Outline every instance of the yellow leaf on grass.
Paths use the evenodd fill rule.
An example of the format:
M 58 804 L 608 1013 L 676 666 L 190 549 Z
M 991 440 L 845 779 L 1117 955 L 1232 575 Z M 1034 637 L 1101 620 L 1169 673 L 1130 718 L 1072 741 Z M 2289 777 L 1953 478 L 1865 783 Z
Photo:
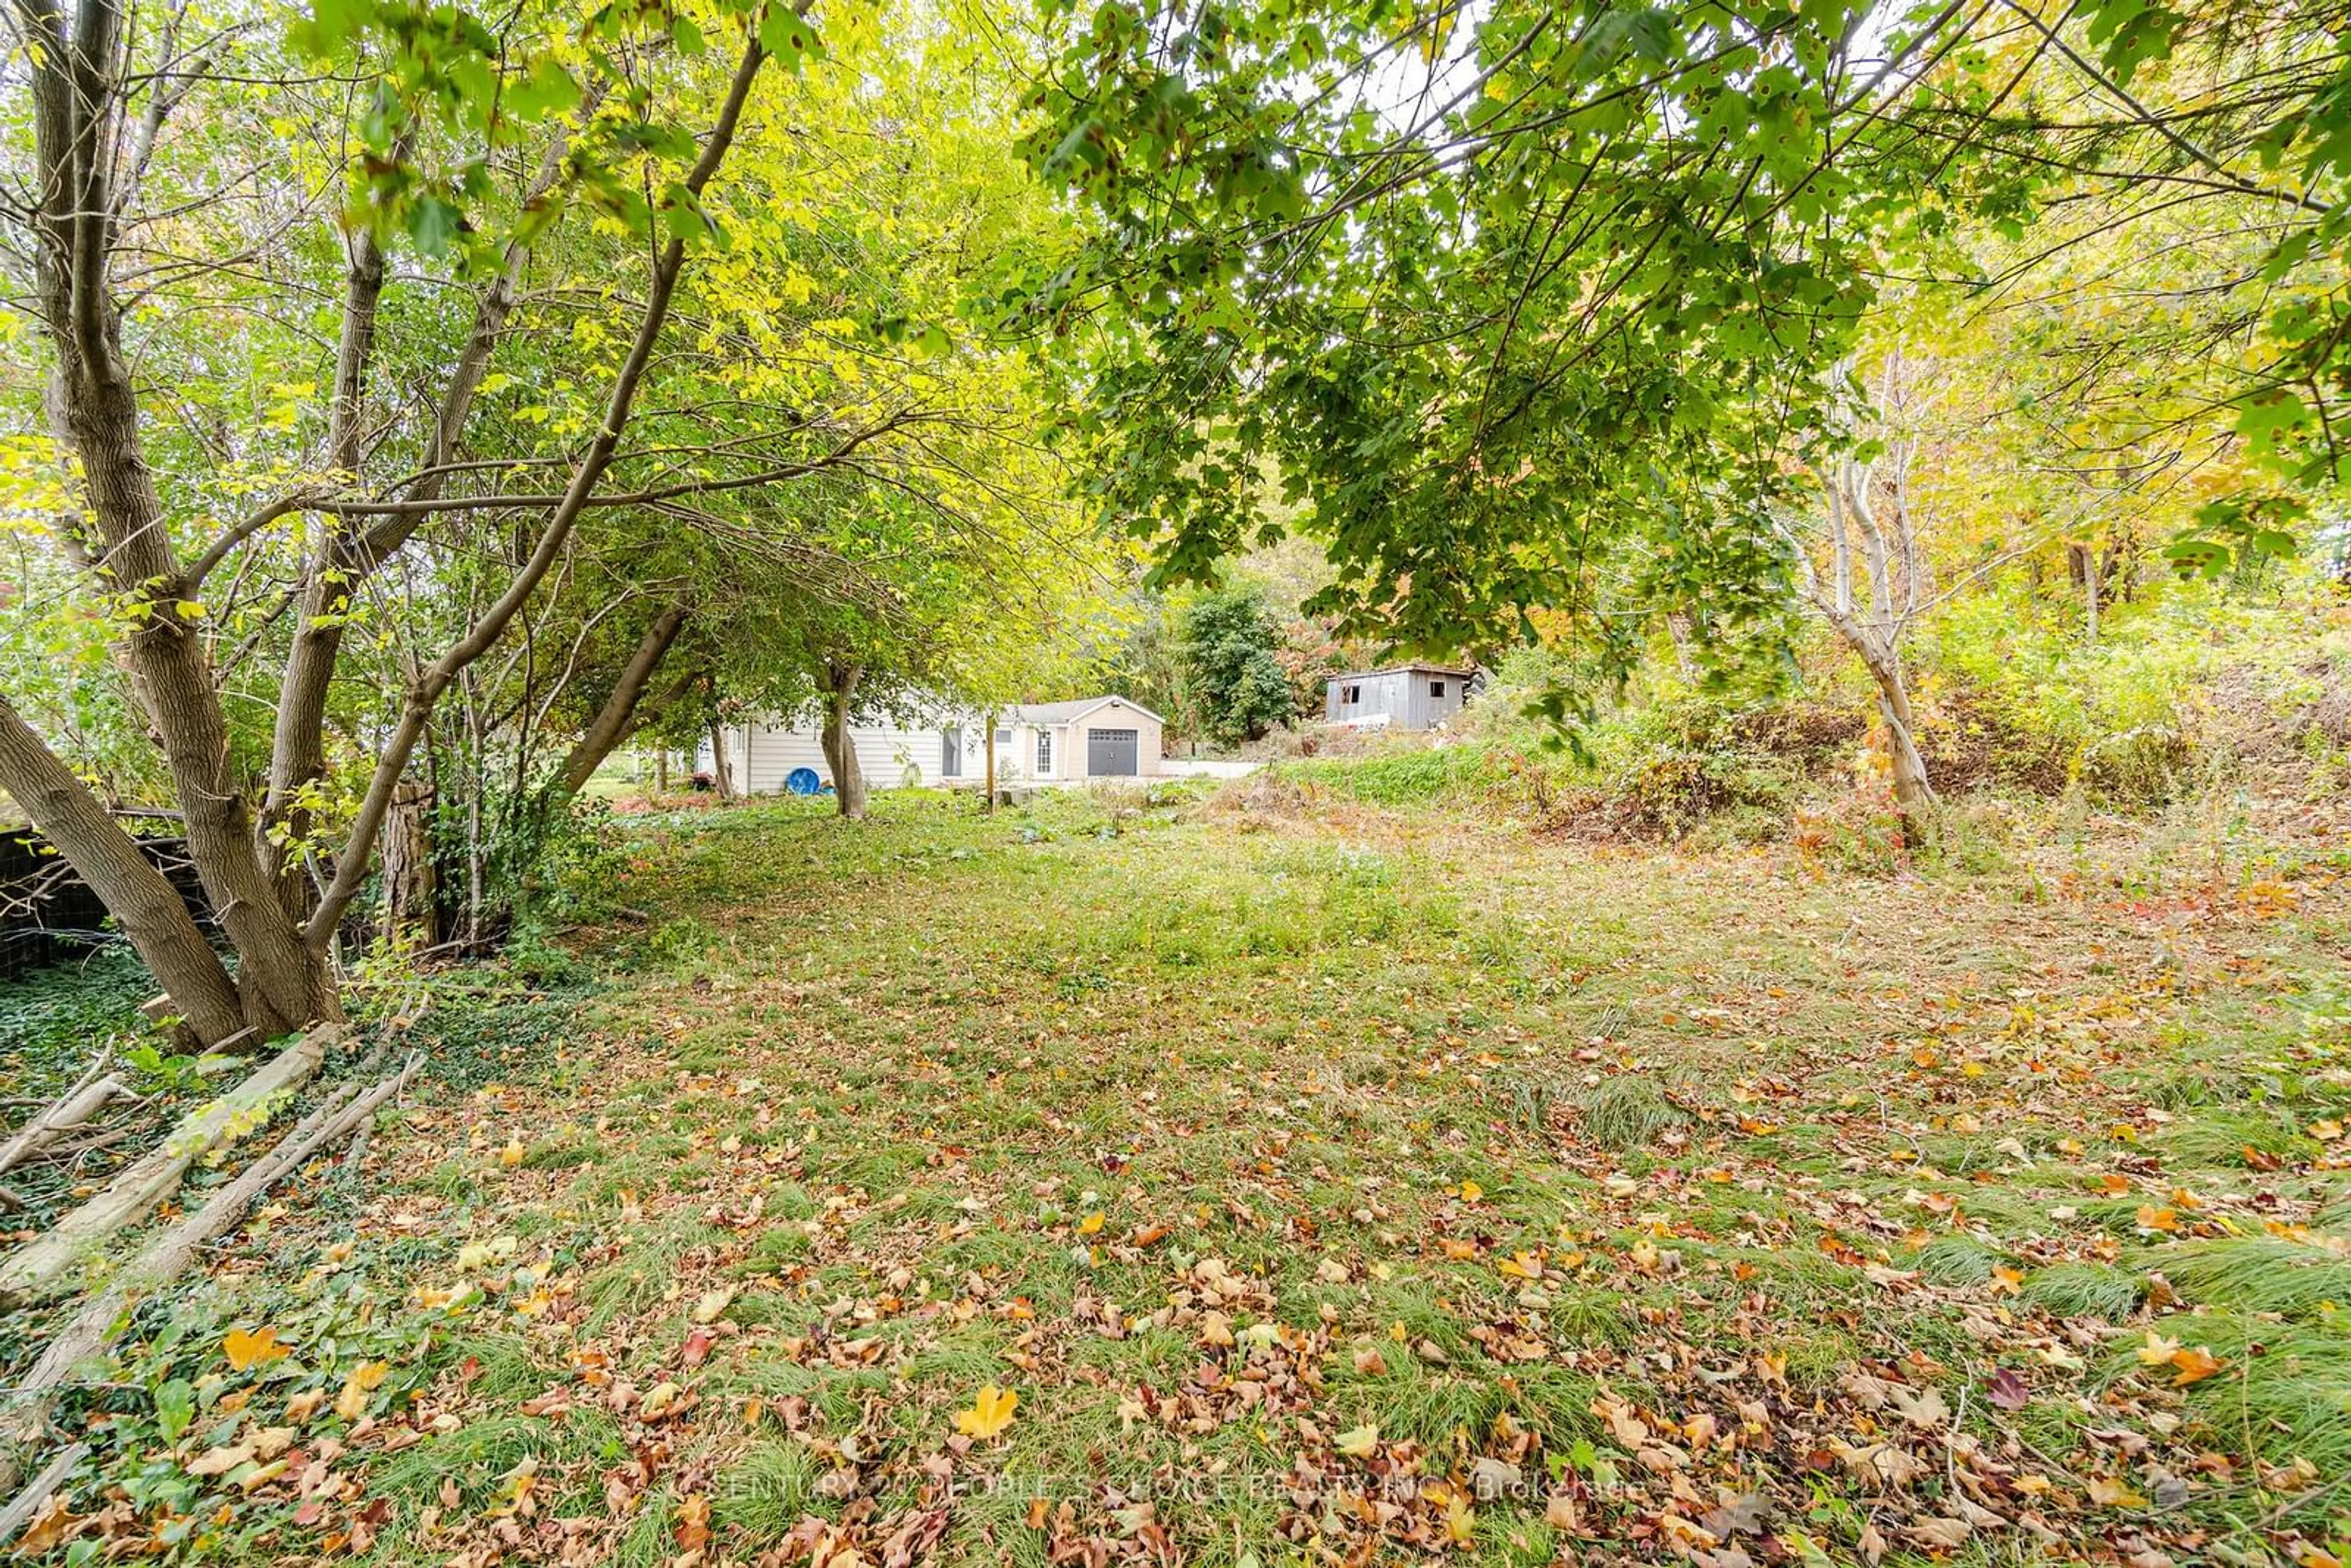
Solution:
M 1342 1454 L 1359 1458 L 1368 1458 L 1376 1451 L 1379 1442 L 1379 1433 L 1376 1425 L 1366 1425 L 1337 1435 L 1332 1440 L 1334 1448 Z
M 2111 1478 L 2093 1477 L 2086 1482 L 2086 1490 L 2095 1502 L 2106 1507 L 2131 1507 L 2143 1506 L 2147 1499 L 2131 1489 L 2126 1482 Z
M 1448 1502 L 1445 1521 L 1447 1537 L 1455 1544 L 1465 1548 L 1473 1543 L 1475 1535 L 1473 1512 L 1466 1499 L 1457 1492 Z
M 2149 1366 L 2159 1366 L 2170 1364 L 2181 1348 L 2180 1342 L 2165 1337 L 2150 1329 L 2147 1333 L 2145 1344 L 2137 1350 L 2137 1355 L 2141 1364 Z
M 1484 1195 L 1483 1189 L 1475 1182 L 1465 1180 L 1459 1186 L 1458 1194 L 1463 1201 L 1473 1204 L 1479 1202 Z
M 1081 1235 L 1092 1236 L 1102 1231 L 1106 1222 L 1106 1214 L 1102 1211 L 1097 1211 L 1083 1218 L 1077 1228 Z
M 240 1329 L 230 1331 L 224 1340 L 224 1352 L 233 1370 L 243 1371 L 290 1354 L 290 1349 L 279 1342 L 274 1329 L 266 1327 L 250 1333 Z
M 2175 1369 L 2174 1386 L 2185 1386 L 2211 1376 L 2222 1370 L 2225 1364 L 2205 1346 L 2181 1347 L 2170 1357 L 2170 1364 Z
M 390 1369 L 387 1362 L 376 1361 L 363 1364 L 351 1371 L 335 1402 L 335 1412 L 348 1421 L 357 1421 L 365 1411 L 368 1396 L 385 1380 Z
M 980 1390 L 972 1409 L 956 1412 L 953 1423 L 960 1433 L 977 1439 L 992 1438 L 1003 1433 L 1011 1423 L 1018 1402 L 1018 1394 L 989 1385 Z
M 519 1166 L 525 1156 L 525 1148 L 518 1137 L 512 1137 L 499 1152 L 499 1161 L 504 1167 L 512 1168 Z
M 188 1461 L 185 1468 L 190 1475 L 204 1479 L 219 1477 L 254 1459 L 254 1445 L 249 1441 L 231 1446 L 225 1445 L 210 1448 Z

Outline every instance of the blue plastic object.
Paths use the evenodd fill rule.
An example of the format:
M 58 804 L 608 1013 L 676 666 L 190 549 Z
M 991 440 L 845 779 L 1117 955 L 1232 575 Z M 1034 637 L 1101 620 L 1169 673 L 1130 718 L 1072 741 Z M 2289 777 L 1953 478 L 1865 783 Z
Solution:
M 785 789 L 792 794 L 805 796 L 817 794 L 820 790 L 821 781 L 818 773 L 812 768 L 802 767 L 791 769 L 785 780 Z

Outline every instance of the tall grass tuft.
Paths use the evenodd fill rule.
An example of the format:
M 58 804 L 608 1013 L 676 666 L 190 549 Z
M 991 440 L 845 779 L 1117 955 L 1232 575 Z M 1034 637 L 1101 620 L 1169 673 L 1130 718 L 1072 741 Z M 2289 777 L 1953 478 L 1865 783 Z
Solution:
M 2251 1312 L 2300 1314 L 2331 1302 L 2351 1312 L 2351 1260 L 2287 1239 L 2266 1235 L 2189 1242 L 2162 1251 L 2165 1275 L 2187 1299 L 2203 1304 Z
M 1687 1125 L 1692 1117 L 1671 1101 L 1655 1081 L 1636 1072 L 1610 1076 L 1582 1096 L 1579 1104 L 1581 1125 L 1585 1134 L 1600 1145 L 1620 1152 L 1648 1145 L 1666 1133 Z

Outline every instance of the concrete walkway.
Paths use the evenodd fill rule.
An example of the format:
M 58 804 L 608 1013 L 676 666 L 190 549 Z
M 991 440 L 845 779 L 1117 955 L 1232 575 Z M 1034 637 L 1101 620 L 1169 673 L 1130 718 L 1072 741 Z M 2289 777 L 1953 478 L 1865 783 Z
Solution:
M 1236 779 L 1249 776 L 1265 766 L 1263 761 L 1164 758 L 1160 761 L 1159 777 L 1196 777 L 1218 779 Z

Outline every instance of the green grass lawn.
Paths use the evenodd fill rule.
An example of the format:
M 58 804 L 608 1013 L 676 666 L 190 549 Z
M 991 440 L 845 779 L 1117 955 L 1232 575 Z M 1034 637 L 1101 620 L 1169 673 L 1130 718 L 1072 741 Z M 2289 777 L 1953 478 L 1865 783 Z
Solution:
M 156 1533 L 227 1559 L 907 1563 L 1688 1561 L 2299 1561 L 2351 1533 L 2351 1166 L 2344 889 L 2324 865 L 2179 872 L 2137 842 L 1975 875 L 1847 879 L 1783 851 L 1690 855 L 1602 847 L 1263 787 L 1051 797 L 991 820 L 928 794 L 884 794 L 856 827 L 792 804 L 639 820 L 600 894 L 612 919 L 507 975 L 439 988 L 405 1032 L 433 1051 L 432 1088 L 370 1147 L 365 1176 L 312 1172 L 197 1289 L 144 1310 L 131 1350 L 69 1413 L 107 1442 L 73 1496 L 77 1540 Z M 273 1331 L 289 1354 L 254 1361 L 227 1360 L 228 1330 Z

